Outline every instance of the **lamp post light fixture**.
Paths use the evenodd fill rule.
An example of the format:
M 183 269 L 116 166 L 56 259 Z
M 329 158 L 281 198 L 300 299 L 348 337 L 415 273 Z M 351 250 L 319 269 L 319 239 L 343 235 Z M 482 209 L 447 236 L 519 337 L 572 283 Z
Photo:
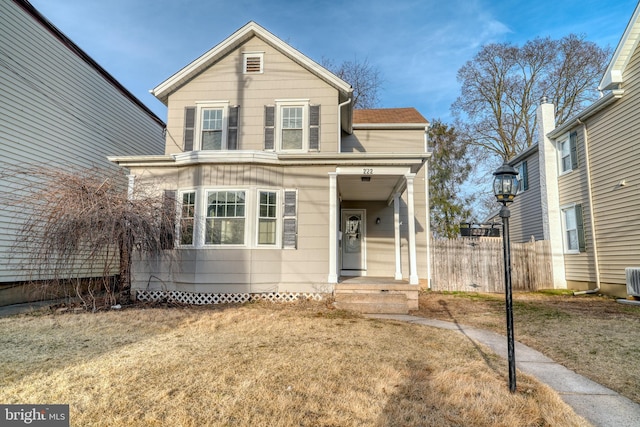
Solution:
M 513 322 L 512 296 L 510 246 L 509 225 L 510 210 L 506 206 L 512 202 L 517 194 L 519 187 L 518 173 L 515 168 L 509 165 L 506 162 L 493 173 L 494 177 L 493 187 L 495 196 L 498 202 L 503 204 L 499 214 L 502 220 L 503 236 L 503 247 L 506 309 L 508 354 L 509 374 L 509 389 L 513 394 L 516 390 L 516 377 Z

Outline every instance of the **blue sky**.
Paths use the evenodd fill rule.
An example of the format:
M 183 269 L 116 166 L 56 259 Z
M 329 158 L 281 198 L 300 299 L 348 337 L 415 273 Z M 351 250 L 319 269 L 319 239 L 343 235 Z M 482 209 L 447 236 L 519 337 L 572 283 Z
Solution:
M 429 120 L 437 118 L 450 122 L 450 106 L 461 91 L 456 78 L 457 70 L 476 53 L 483 44 L 494 42 L 509 42 L 520 44 L 537 36 L 559 38 L 572 32 L 586 35 L 587 39 L 604 46 L 616 46 L 636 6 L 636 0 L 539 0 L 535 2 L 494 0 L 385 0 L 312 1 L 248 0 L 30 0 L 36 8 L 161 118 L 166 119 L 166 108 L 149 93 L 151 89 L 227 37 L 250 20 L 255 21 L 314 60 L 331 59 L 337 64 L 345 60 L 366 60 L 379 69 L 384 80 L 380 107 L 415 107 Z

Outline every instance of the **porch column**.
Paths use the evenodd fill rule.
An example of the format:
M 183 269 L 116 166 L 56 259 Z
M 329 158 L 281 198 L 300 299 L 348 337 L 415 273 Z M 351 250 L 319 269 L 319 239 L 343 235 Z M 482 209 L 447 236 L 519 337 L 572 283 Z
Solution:
M 401 247 L 400 228 L 400 218 L 399 214 L 400 208 L 400 194 L 395 192 L 393 201 L 394 205 L 394 226 L 395 248 L 395 280 L 402 280 L 401 255 Z
M 328 283 L 335 284 L 338 282 L 337 268 L 338 258 L 337 254 L 338 242 L 338 226 L 337 217 L 338 213 L 337 204 L 337 172 L 329 172 L 329 180 L 330 190 L 329 195 L 329 247 L 329 266 Z
M 414 182 L 415 174 L 411 173 L 405 175 L 407 186 L 408 221 L 409 260 L 410 274 L 409 283 L 415 285 L 419 284 L 416 261 L 417 261 L 416 248 L 415 218 L 414 199 Z

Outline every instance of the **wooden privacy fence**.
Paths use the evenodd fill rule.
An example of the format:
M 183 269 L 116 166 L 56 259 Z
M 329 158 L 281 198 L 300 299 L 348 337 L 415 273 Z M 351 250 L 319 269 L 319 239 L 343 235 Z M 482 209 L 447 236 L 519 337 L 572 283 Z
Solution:
M 466 291 L 489 292 L 504 292 L 504 268 L 502 238 L 483 238 L 479 239 L 465 238 L 456 239 L 432 239 L 432 289 L 438 291 Z M 550 242 L 542 240 L 523 243 L 511 243 L 512 289 L 516 290 L 531 291 L 553 287 L 551 268 L 551 259 Z

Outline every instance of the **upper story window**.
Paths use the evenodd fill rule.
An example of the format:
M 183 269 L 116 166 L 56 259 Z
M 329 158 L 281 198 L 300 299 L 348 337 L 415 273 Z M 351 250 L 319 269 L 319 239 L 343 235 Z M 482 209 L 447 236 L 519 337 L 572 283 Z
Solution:
M 561 139 L 557 141 L 557 146 L 559 161 L 560 174 L 567 173 L 577 168 L 578 167 L 577 156 L 577 132 L 572 132 Z
M 217 101 L 213 102 L 206 102 L 196 103 L 196 107 L 185 107 L 185 116 L 184 151 L 205 150 L 234 150 L 238 149 L 238 130 L 239 106 L 229 106 L 228 101 Z
M 276 106 L 265 106 L 265 150 L 285 151 L 318 151 L 319 145 L 320 105 L 310 105 L 309 100 L 276 100 Z
M 243 74 L 263 73 L 264 53 L 262 52 L 243 52 Z
M 517 177 L 519 182 L 519 188 L 518 192 L 525 192 L 528 188 L 528 168 L 527 161 L 523 161 L 514 168 L 519 172 Z

